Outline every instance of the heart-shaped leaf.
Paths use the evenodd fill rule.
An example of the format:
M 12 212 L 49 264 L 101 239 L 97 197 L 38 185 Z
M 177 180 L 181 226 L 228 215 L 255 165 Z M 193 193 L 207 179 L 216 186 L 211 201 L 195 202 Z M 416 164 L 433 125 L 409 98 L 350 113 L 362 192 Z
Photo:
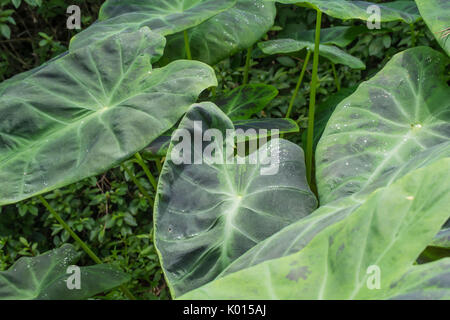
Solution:
M 416 3 L 419 9 L 420 13 L 427 25 L 430 29 L 440 45 L 442 46 L 448 55 L 450 55 L 450 2 L 445 0 L 415 0 Z
M 262 36 L 272 27 L 276 14 L 275 3 L 262 0 L 237 0 L 235 6 L 217 15 L 203 23 L 189 30 L 188 35 L 193 59 L 205 62 L 211 66 L 237 52 L 248 48 L 261 39 Z M 167 37 L 167 47 L 165 54 L 167 61 L 172 61 L 185 57 L 184 39 L 182 33 Z
M 373 11 L 368 9 L 372 6 L 377 6 L 380 10 L 380 22 L 396 21 L 400 20 L 410 24 L 416 21 L 419 17 L 417 8 L 413 2 L 408 0 L 402 0 L 385 3 L 376 3 L 364 1 L 344 0 L 310 0 L 306 1 L 298 0 L 277 0 L 277 2 L 285 4 L 296 4 L 300 6 L 305 6 L 320 10 L 324 13 L 335 18 L 344 20 L 353 19 L 370 20 L 373 15 Z
M 79 256 L 72 245 L 66 244 L 59 248 L 35 257 L 25 257 L 21 258 L 12 266 L 6 271 L 0 272 L 0 300 L 29 300 L 33 299 L 42 300 L 65 300 L 86 299 L 103 292 L 114 288 L 130 280 L 129 276 L 113 267 L 108 265 L 97 265 L 86 267 L 79 267 L 79 276 L 76 270 L 67 268 L 78 261 Z M 77 284 L 72 282 L 70 278 L 72 274 L 80 279 L 74 279 L 73 282 L 79 281 L 80 288 L 70 288 L 70 284 Z
M 265 262 L 214 281 L 181 297 L 182 299 L 360 299 L 389 298 L 392 291 L 396 295 L 410 292 L 409 285 L 401 285 L 397 288 L 391 289 L 399 281 L 411 282 L 411 280 L 400 280 L 408 271 L 413 270 L 414 276 L 406 275 L 407 278 L 416 277 L 418 272 L 411 268 L 414 261 L 449 217 L 448 206 L 450 190 L 447 186 L 450 176 L 450 158 L 446 158 L 426 167 L 412 172 L 388 187 L 380 189 L 373 193 L 366 202 L 345 219 L 319 233 L 303 250 L 289 256 Z M 379 273 L 380 290 L 372 290 L 367 281 L 374 271 Z M 424 288 L 417 283 L 416 290 L 428 290 L 429 282 L 423 281 Z M 445 283 L 444 298 L 450 298 L 449 283 Z M 440 273 L 443 269 L 435 270 L 435 264 L 428 269 L 433 269 L 433 273 Z
M 71 39 L 70 49 L 74 50 L 90 44 L 120 32 L 127 31 L 135 31 L 145 26 L 165 36 L 170 34 L 174 34 L 196 26 L 217 14 L 231 7 L 235 4 L 236 0 L 154 0 L 150 1 L 134 0 L 108 0 L 102 6 L 99 15 L 100 22 L 95 23 Z
M 370 193 L 377 188 L 386 184 L 386 179 L 390 179 L 393 172 L 421 151 L 450 140 L 450 89 L 443 74 L 448 59 L 441 54 L 427 47 L 416 47 L 395 55 L 377 75 L 368 81 L 361 84 L 355 93 L 340 103 L 331 117 L 317 147 L 316 156 L 316 175 L 321 203 L 325 204 L 345 196 L 358 192 Z
M 171 143 L 159 182 L 155 205 L 155 230 L 156 246 L 159 251 L 163 268 L 173 295 L 177 296 L 211 281 L 229 264 L 252 247 L 286 226 L 308 215 L 316 207 L 317 202 L 306 181 L 303 153 L 299 146 L 285 140 L 273 139 L 269 142 L 268 152 L 264 152 L 263 147 L 247 156 L 243 164 L 238 164 L 233 156 L 230 163 L 226 143 L 230 139 L 226 131 L 235 129 L 232 123 L 220 109 L 211 103 L 204 103 L 193 106 L 182 121 Z M 211 139 L 204 139 L 213 141 L 199 147 L 198 140 L 206 129 L 213 129 Z M 191 156 L 192 164 L 184 164 L 172 158 L 180 151 Z M 278 168 L 273 171 L 266 171 L 268 156 Z M 179 146 L 180 137 L 184 137 L 182 143 L 189 141 L 182 151 Z M 249 160 L 260 151 L 257 163 Z M 212 145 L 216 153 L 208 155 Z M 196 159 L 202 159 L 201 164 Z
M 7 88 L 0 97 L 0 205 L 16 202 L 69 184 L 104 171 L 118 164 L 146 146 L 178 121 L 203 90 L 217 84 L 214 71 L 203 63 L 191 61 L 178 61 L 159 69 L 152 69 L 151 61 L 162 54 L 165 38 L 145 28 L 137 32 L 119 34 L 111 38 L 73 52 L 49 64 L 44 68 Z

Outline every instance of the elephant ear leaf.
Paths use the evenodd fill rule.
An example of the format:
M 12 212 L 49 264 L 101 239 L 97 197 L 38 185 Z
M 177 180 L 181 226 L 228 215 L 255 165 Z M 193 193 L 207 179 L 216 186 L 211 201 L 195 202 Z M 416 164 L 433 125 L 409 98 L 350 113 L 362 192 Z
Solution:
M 317 234 L 305 248 L 291 255 L 261 263 L 257 265 L 228 275 L 180 297 L 180 299 L 345 299 L 377 299 L 389 297 L 390 293 L 397 295 L 410 293 L 411 278 L 417 279 L 418 275 L 412 264 L 449 217 L 448 209 L 450 190 L 447 186 L 450 176 L 450 158 L 445 158 L 429 166 L 413 171 L 388 187 L 377 190 L 357 209 L 348 217 Z M 431 279 L 442 272 L 442 266 L 447 263 L 442 262 L 441 271 L 432 266 L 427 270 L 434 269 L 415 289 L 425 293 L 436 283 Z M 441 285 L 445 287 L 440 298 L 450 298 L 448 277 L 444 276 Z M 406 275 L 408 284 L 398 286 L 399 290 L 395 289 L 395 284 L 411 270 L 413 275 Z M 374 290 L 368 283 L 373 284 L 373 275 L 379 280 L 380 290 Z
M 360 192 L 368 194 L 377 188 L 385 185 L 395 171 L 419 153 L 444 142 L 450 141 L 450 89 L 446 82 L 443 71 L 448 61 L 442 54 L 426 47 L 417 47 L 395 55 L 376 76 L 360 85 L 356 92 L 340 103 L 331 117 L 316 149 L 316 173 L 319 195 L 322 204 L 329 203 L 337 199 Z
M 193 59 L 201 61 L 211 65 L 215 64 L 237 52 L 247 49 L 262 38 L 267 31 L 272 27 L 276 14 L 276 8 L 274 2 L 262 0 L 237 0 L 236 4 L 228 10 L 224 11 L 201 24 L 188 30 L 188 35 Z M 185 57 L 184 40 L 183 34 L 178 34 L 167 37 L 167 48 L 165 52 L 165 57 L 167 61 L 172 61 Z
M 68 268 L 77 262 L 79 256 L 72 245 L 67 244 L 59 248 L 35 257 L 25 257 L 21 258 L 7 271 L 0 272 L 0 300 L 73 300 L 86 299 L 108 290 L 112 289 L 130 280 L 130 277 L 124 273 L 108 265 L 97 265 L 86 267 L 79 267 L 79 275 L 77 269 L 72 269 Z M 77 280 L 80 287 L 75 287 L 70 290 L 70 285 L 77 285 Z M 70 279 L 73 275 L 74 279 Z
M 445 0 L 415 0 L 416 3 L 419 9 L 420 13 L 424 20 L 427 25 L 439 43 L 449 56 L 450 54 L 450 2 Z
M 193 106 L 182 121 L 172 140 L 160 178 L 155 203 L 155 241 L 168 284 L 174 296 L 178 296 L 196 288 L 212 280 L 233 261 L 257 244 L 284 227 L 310 214 L 318 204 L 306 181 L 303 152 L 300 147 L 286 140 L 274 139 L 237 163 L 234 153 L 234 143 L 229 146 L 227 132 L 234 129 L 233 123 L 218 107 L 211 103 L 203 103 Z M 204 146 L 198 146 L 198 137 L 203 134 L 201 130 L 212 135 L 206 140 L 213 141 Z M 190 159 L 180 162 L 179 153 L 190 155 Z M 278 168 L 269 168 L 268 157 L 272 158 L 271 165 L 275 164 Z M 250 161 L 253 156 L 258 157 L 257 161 Z M 231 147 L 231 159 L 227 155 Z
M 236 0 L 199 0 L 195 1 L 185 0 L 154 0 L 150 1 L 134 0 L 129 1 L 117 0 L 108 0 L 102 6 L 99 15 L 99 22 L 95 23 L 88 28 L 73 37 L 70 44 L 70 50 L 74 50 L 106 38 L 120 32 L 127 31 L 136 31 L 143 27 L 148 27 L 153 31 L 165 36 L 177 33 L 196 26 L 217 14 L 231 7 L 235 4 Z
M 248 84 L 236 88 L 224 95 L 217 98 L 214 102 L 232 121 L 239 120 L 244 120 L 248 119 L 253 115 L 257 114 L 265 108 L 278 94 L 278 90 L 274 86 L 263 84 Z
M 176 123 L 205 88 L 217 85 L 214 70 L 201 62 L 187 61 L 178 61 L 159 69 L 152 69 L 151 61 L 162 53 L 164 46 L 164 38 L 146 28 L 136 32 L 119 34 L 108 39 L 72 52 L 57 60 L 12 86 L 7 87 L 0 97 L 0 205 L 17 202 L 35 195 L 41 194 L 103 172 L 118 164 L 146 146 Z
M 306 1 L 298 0 L 277 0 L 277 2 L 288 4 L 296 4 L 300 6 L 304 6 L 320 10 L 324 13 L 332 17 L 344 20 L 353 19 L 370 20 L 373 14 L 368 8 L 375 5 L 380 9 L 380 22 L 403 21 L 410 24 L 416 21 L 420 17 L 414 2 L 405 0 L 396 1 L 388 3 L 376 3 L 365 1 L 343 0 L 310 0 Z

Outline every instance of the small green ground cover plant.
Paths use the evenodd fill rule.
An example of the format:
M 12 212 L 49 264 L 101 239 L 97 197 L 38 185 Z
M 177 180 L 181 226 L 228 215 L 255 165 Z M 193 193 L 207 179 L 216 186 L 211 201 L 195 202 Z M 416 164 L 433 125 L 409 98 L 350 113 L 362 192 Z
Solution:
M 450 299 L 450 212 L 450 127 L 449 50 L 450 4 L 446 1 L 399 0 L 390 2 L 299 0 L 195 0 L 133 1 L 107 0 L 100 6 L 97 21 L 62 44 L 45 34 L 43 44 L 51 58 L 0 83 L 0 271 L 0 299 L 312 299 Z M 0 32 L 8 42 L 15 30 L 14 9 L 0 11 Z M 70 290 L 67 268 L 80 263 L 81 290 Z M 258 157 L 262 160 L 276 159 L 277 171 L 265 176 L 262 164 L 251 162 Z M 180 162 L 176 155 L 180 145 L 180 132 L 185 133 L 183 154 L 203 161 Z M 43 8 L 41 2 L 4 1 L 1 6 Z M 208 144 L 197 146 L 199 128 L 213 133 Z M 218 138 L 236 131 L 228 154 L 230 141 Z M 40 253 L 39 241 L 55 249 Z M 253 151 L 240 153 L 242 147 L 254 145 Z M 377 18 L 381 28 L 367 27 Z M 22 225 L 25 236 L 13 234 Z M 380 15 L 368 10 L 375 5 Z M 226 161 L 236 155 L 238 162 Z M 394 41 L 402 50 L 393 48 Z

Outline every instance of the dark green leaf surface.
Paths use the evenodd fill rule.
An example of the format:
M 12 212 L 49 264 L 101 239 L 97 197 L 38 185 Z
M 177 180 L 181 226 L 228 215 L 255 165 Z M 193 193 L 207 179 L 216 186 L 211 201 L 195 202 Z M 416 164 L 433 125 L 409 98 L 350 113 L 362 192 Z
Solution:
M 300 41 L 292 39 L 278 39 L 257 43 L 262 52 L 269 55 L 294 53 L 306 49 L 314 52 L 315 47 L 313 42 L 304 41 Z M 342 64 L 354 69 L 365 69 L 365 64 L 360 59 L 350 55 L 344 51 L 335 46 L 321 44 L 319 47 L 319 55 L 327 59 L 336 64 Z
M 159 69 L 152 69 L 151 61 L 162 54 L 165 39 L 145 28 L 135 33 L 122 33 L 107 40 L 73 52 L 55 61 L 14 85 L 7 88 L 0 97 L 0 205 L 16 202 L 69 184 L 104 171 L 118 164 L 146 146 L 178 121 L 203 90 L 217 84 L 214 71 L 203 63 L 191 61 L 178 61 Z
M 217 14 L 231 7 L 235 4 L 236 0 L 154 0 L 150 1 L 134 0 L 129 1 L 117 0 L 108 0 L 103 5 L 99 14 L 99 21 L 82 32 L 78 34 L 71 40 L 70 49 L 74 50 L 123 31 L 135 31 L 145 26 L 165 36 L 170 34 L 174 34 L 196 26 Z
M 433 246 L 437 247 L 450 249 L 450 228 L 443 228 L 433 240 L 430 245 Z
M 249 119 L 253 115 L 257 114 L 265 108 L 278 94 L 278 90 L 274 86 L 263 84 L 248 84 L 236 88 L 225 95 L 217 98 L 214 102 L 232 121 Z
M 368 81 L 361 84 L 356 92 L 339 104 L 329 121 L 316 150 L 316 175 L 320 199 L 322 204 L 359 192 L 370 193 L 378 187 L 385 185 L 392 173 L 420 152 L 450 140 L 450 90 L 443 76 L 443 71 L 448 59 L 441 54 L 427 47 L 417 47 L 395 55 L 377 75 Z
M 403 276 L 397 281 L 392 284 L 386 294 L 386 298 L 398 300 L 450 300 L 450 258 L 446 258 L 438 261 L 418 266 L 414 266 Z
M 238 139 L 242 132 L 239 129 L 243 130 L 244 139 L 249 140 L 255 138 L 272 136 L 272 130 L 278 130 L 280 135 L 287 133 L 294 133 L 299 131 L 299 128 L 296 122 L 290 119 L 270 118 L 264 118 L 261 119 L 237 120 L 233 122 Z M 171 134 L 165 133 L 153 141 L 143 152 L 149 157 L 156 158 L 165 157 L 169 147 L 171 138 Z M 256 134 L 252 135 L 250 130 L 255 130 Z M 267 132 L 263 131 L 267 129 Z
M 29 76 L 39 71 L 52 62 L 68 54 L 68 52 L 65 52 L 37 67 L 32 69 L 25 72 L 20 73 L 2 82 L 0 82 L 0 97 L 4 91 L 9 87 L 23 80 Z
M 279 118 L 262 118 L 260 119 L 239 120 L 232 122 L 236 130 L 240 129 L 244 131 L 252 130 L 256 130 L 259 136 L 271 136 L 271 130 L 278 130 L 279 134 L 299 132 L 299 128 L 295 121 L 291 119 Z M 267 134 L 263 134 L 264 130 L 267 130 Z M 258 130 L 262 130 L 261 132 Z
M 323 28 L 321 29 L 320 38 L 320 43 L 322 44 L 335 45 L 339 47 L 346 47 L 361 34 L 369 31 L 366 26 L 335 26 L 337 27 Z M 285 27 L 285 29 L 278 34 L 278 39 L 291 39 L 313 43 L 315 42 L 315 30 L 305 30 L 300 26 L 302 25 L 290 24 Z
M 356 87 L 351 88 L 343 88 L 339 91 L 331 95 L 323 102 L 317 107 L 315 115 L 313 144 L 314 151 L 322 135 L 331 116 L 338 105 L 342 101 L 356 91 Z M 303 147 L 306 148 L 307 135 L 307 131 L 305 131 L 302 136 Z
M 276 156 L 275 142 L 279 141 L 279 153 L 275 161 L 279 167 L 278 171 L 270 175 L 262 175 L 261 170 L 269 165 L 262 164 L 268 155 L 263 155 L 256 164 L 250 164 L 247 156 L 245 164 L 218 164 L 213 158 L 203 157 L 203 164 L 174 164 L 172 154 L 178 140 L 173 138 L 160 178 L 155 203 L 155 238 L 164 271 L 173 295 L 177 296 L 213 280 L 224 268 L 249 249 L 284 227 L 306 216 L 316 208 L 317 202 L 306 181 L 303 152 L 298 146 L 285 140 L 270 140 L 269 154 Z M 201 121 L 203 130 L 215 128 L 225 136 L 226 130 L 234 128 L 232 123 L 220 109 L 211 103 L 204 103 L 193 106 L 182 121 L 179 128 L 189 130 L 191 138 L 199 132 L 193 121 Z M 191 158 L 201 157 L 208 144 L 200 148 L 192 143 Z M 223 143 L 218 138 L 213 144 L 220 159 L 224 159 Z
M 298 0 L 277 0 L 277 2 L 287 4 L 296 4 L 300 6 L 305 6 L 320 10 L 327 15 L 344 20 L 353 19 L 369 20 L 373 14 L 367 11 L 369 6 L 375 5 L 379 6 L 381 15 L 381 22 L 397 21 L 400 20 L 409 23 L 415 22 L 418 18 L 417 8 L 413 2 L 408 0 L 396 1 L 387 3 L 377 4 L 372 2 L 347 0 L 310 0 L 306 1 Z
M 445 187 L 450 178 L 450 158 L 446 158 L 427 167 L 412 172 L 388 187 L 380 189 L 373 193 L 366 202 L 344 220 L 326 229 L 317 235 L 313 239 L 303 250 L 285 257 L 265 262 L 214 281 L 181 297 L 180 299 L 371 299 L 389 297 L 390 290 L 404 274 L 411 270 L 415 274 L 405 276 L 410 279 L 417 277 L 417 271 L 411 268 L 415 260 L 449 217 L 450 188 Z M 380 280 L 381 290 L 370 290 L 367 284 L 369 266 L 377 266 L 381 273 Z M 407 279 L 395 291 L 395 295 L 411 293 L 408 283 L 412 281 Z M 430 284 L 427 280 L 435 275 L 425 277 L 423 283 L 417 283 L 415 290 L 428 291 Z M 444 284 L 446 298 L 450 294 L 448 283 Z
M 330 203 L 322 206 L 309 216 L 287 227 L 260 243 L 240 257 L 225 270 L 222 275 L 231 273 L 265 261 L 289 255 L 301 250 L 320 232 L 326 228 L 347 217 L 366 201 L 369 194 L 364 192 L 354 194 L 349 197 L 344 197 Z M 405 164 L 401 166 L 387 175 L 379 187 L 387 187 L 404 176 L 418 169 L 429 166 L 443 159 L 450 157 L 450 141 L 428 149 L 418 154 Z M 445 247 L 445 228 L 435 238 L 430 245 L 441 247 Z M 439 235 L 443 235 L 442 239 Z
M 12 266 L 6 271 L 0 272 L 0 300 L 29 300 L 33 299 L 44 300 L 71 300 L 86 299 L 103 292 L 114 288 L 130 280 L 130 277 L 124 273 L 108 265 L 97 265 L 86 267 L 80 267 L 80 289 L 69 289 L 66 281 L 73 273 L 67 273 L 67 269 L 70 265 L 74 265 L 78 260 L 79 256 L 72 245 L 66 244 L 60 248 L 35 257 L 25 257 L 21 258 Z
M 416 0 L 416 3 L 419 9 L 421 15 L 428 26 L 439 43 L 449 56 L 450 54 L 450 10 L 450 1 L 444 0 Z
M 237 52 L 248 48 L 261 39 L 266 32 L 271 28 L 274 22 L 276 11 L 274 2 L 267 2 L 263 0 L 238 0 L 235 6 L 217 15 L 198 26 L 193 28 L 188 31 L 191 50 L 193 59 L 198 60 L 213 65 Z M 165 53 L 166 61 L 172 61 L 185 57 L 184 44 L 184 39 L 182 33 L 167 37 L 167 47 Z

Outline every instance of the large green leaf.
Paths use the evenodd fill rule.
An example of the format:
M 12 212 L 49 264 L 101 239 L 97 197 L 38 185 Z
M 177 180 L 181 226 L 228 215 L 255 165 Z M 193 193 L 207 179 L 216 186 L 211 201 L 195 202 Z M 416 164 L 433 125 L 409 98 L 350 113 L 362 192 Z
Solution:
M 155 204 L 155 230 L 156 246 L 159 251 L 163 268 L 173 295 L 177 296 L 213 280 L 224 268 L 249 249 L 284 227 L 308 215 L 317 205 L 317 201 L 309 188 L 305 178 L 305 170 L 303 153 L 299 146 L 285 140 L 273 139 L 269 142 L 269 152 L 278 166 L 278 171 L 264 174 L 260 169 L 268 167 L 264 163 L 267 153 L 258 159 L 257 165 L 249 163 L 249 156 L 245 157 L 245 164 L 230 163 L 224 164 L 224 142 L 215 132 L 214 142 L 199 147 L 194 141 L 184 153 L 190 151 L 192 159 L 203 157 L 201 164 L 175 164 L 172 157 L 180 137 L 174 136 L 160 177 Z M 233 124 L 219 108 L 209 102 L 193 106 L 182 121 L 179 129 L 189 132 L 189 143 L 196 135 L 201 134 L 197 121 L 199 121 L 203 130 L 213 128 L 225 137 L 226 130 L 234 129 Z M 210 144 L 214 146 L 216 153 L 212 158 L 204 154 Z
M 331 116 L 338 105 L 342 101 L 356 91 L 356 86 L 351 88 L 343 88 L 339 91 L 328 96 L 317 108 L 315 112 L 314 128 L 313 147 L 314 151 L 322 135 Z M 307 138 L 307 131 L 305 130 L 302 136 L 303 147 L 306 148 Z
M 23 80 L 29 76 L 39 71 L 52 62 L 68 54 L 68 51 L 65 52 L 53 58 L 39 66 L 30 70 L 18 74 L 2 82 L 0 82 L 0 97 L 4 91 L 9 87 Z
M 356 193 L 349 197 L 344 197 L 330 203 L 322 206 L 309 216 L 283 229 L 279 232 L 268 238 L 248 251 L 223 271 L 221 275 L 224 275 L 241 270 L 265 261 L 289 255 L 299 251 L 305 247 L 317 234 L 326 228 L 347 217 L 365 202 L 368 196 L 367 194 L 360 194 Z M 445 158 L 450 158 L 450 141 L 428 149 L 418 154 L 405 164 L 394 171 L 389 173 L 389 177 L 386 177 L 385 184 L 381 187 L 387 187 L 399 179 L 415 170 L 429 166 Z M 446 231 L 443 229 L 430 244 L 431 246 L 445 247 L 445 237 L 441 234 Z
M 385 3 L 376 3 L 364 1 L 342 0 L 310 0 L 306 1 L 298 0 L 277 0 L 277 2 L 287 4 L 296 4 L 300 6 L 306 6 L 311 8 L 318 9 L 330 16 L 344 20 L 353 19 L 369 20 L 373 14 L 367 10 L 370 6 L 377 5 L 380 9 L 381 17 L 380 15 L 381 22 L 385 22 L 401 20 L 407 23 L 413 23 L 420 17 L 414 2 L 408 0 Z
M 386 184 L 386 180 L 391 178 L 391 173 L 408 161 L 421 151 L 450 140 L 450 91 L 443 74 L 448 59 L 441 54 L 427 47 L 419 47 L 407 50 L 394 56 L 376 76 L 360 85 L 355 93 L 340 103 L 330 119 L 317 147 L 316 156 L 316 175 L 320 200 L 322 204 L 359 192 L 369 193 L 377 188 Z
M 258 113 L 266 107 L 278 94 L 278 90 L 274 86 L 263 84 L 248 84 L 236 88 L 226 94 L 215 99 L 214 102 L 231 120 L 243 120 L 248 119 L 253 115 Z
M 73 50 L 103 39 L 117 33 L 124 31 L 135 31 L 145 26 L 165 36 L 171 34 L 177 33 L 193 27 L 203 22 L 217 14 L 231 7 L 235 4 L 236 0 L 153 0 L 149 1 L 135 0 L 108 0 L 103 5 L 99 14 L 99 18 L 100 22 L 95 23 L 77 35 L 71 40 L 70 49 Z
M 415 0 L 418 7 L 421 15 L 439 43 L 444 49 L 449 56 L 450 54 L 450 2 L 446 0 Z
M 16 202 L 38 194 L 44 193 L 102 172 L 121 162 L 146 146 L 161 134 L 173 126 L 204 89 L 217 84 L 213 69 L 201 62 L 187 61 L 178 61 L 159 69 L 152 69 L 151 61 L 162 54 L 165 38 L 145 28 L 135 33 L 122 33 L 111 38 L 73 52 L 57 60 L 12 86 L 7 87 L 0 97 L 0 205 Z
M 371 195 L 368 200 L 348 217 L 321 232 L 302 250 L 294 254 L 278 259 L 267 261 L 250 268 L 234 273 L 210 283 L 181 297 L 181 299 L 359 299 L 390 298 L 391 292 L 397 296 L 411 293 L 410 285 L 417 277 L 417 268 L 411 268 L 415 260 L 449 217 L 450 191 L 448 184 L 450 177 L 450 158 L 446 158 L 431 165 L 410 173 L 392 185 L 378 190 Z M 425 277 L 423 282 L 417 283 L 413 291 L 425 292 L 435 283 L 429 279 L 442 272 L 442 265 L 428 266 L 427 271 L 433 270 L 433 275 Z M 381 290 L 370 290 L 367 284 L 371 266 L 379 267 Z M 450 298 L 450 288 L 447 280 L 441 298 Z M 426 267 L 420 267 L 420 273 Z M 403 278 L 408 271 L 413 271 Z
M 293 39 L 278 39 L 257 43 L 262 52 L 269 55 L 294 53 L 306 49 L 314 53 L 315 47 L 314 42 L 305 41 L 301 41 Z M 365 64 L 360 59 L 349 54 L 335 46 L 330 45 L 320 44 L 319 47 L 319 55 L 327 59 L 336 64 L 343 64 L 355 69 L 365 69 Z
M 367 26 L 335 26 L 337 27 L 322 28 L 320 34 L 320 43 L 322 44 L 335 45 L 339 47 L 345 47 L 358 37 L 362 33 L 368 32 Z M 308 30 L 304 29 L 302 25 L 296 24 L 288 24 L 278 35 L 278 39 L 287 39 L 285 38 L 301 41 L 309 42 L 314 44 L 315 40 L 315 30 Z
M 248 48 L 261 39 L 264 34 L 272 27 L 276 13 L 275 3 L 271 2 L 267 2 L 263 0 L 237 0 L 236 5 L 188 31 L 191 50 L 193 59 L 201 61 L 213 65 L 222 60 L 237 52 Z M 167 37 L 167 47 L 165 53 L 165 57 L 170 61 L 185 57 L 184 39 L 182 33 Z
M 75 264 L 78 260 L 79 256 L 72 245 L 66 244 L 59 248 L 35 257 L 25 257 L 21 258 L 12 266 L 6 271 L 0 272 L 0 300 L 28 300 L 32 299 L 45 300 L 63 300 L 86 299 L 103 292 L 114 288 L 130 280 L 130 277 L 124 273 L 108 265 L 97 265 L 86 267 L 80 267 L 80 289 L 69 289 L 67 281 L 73 272 L 71 270 L 68 274 L 68 267 Z

